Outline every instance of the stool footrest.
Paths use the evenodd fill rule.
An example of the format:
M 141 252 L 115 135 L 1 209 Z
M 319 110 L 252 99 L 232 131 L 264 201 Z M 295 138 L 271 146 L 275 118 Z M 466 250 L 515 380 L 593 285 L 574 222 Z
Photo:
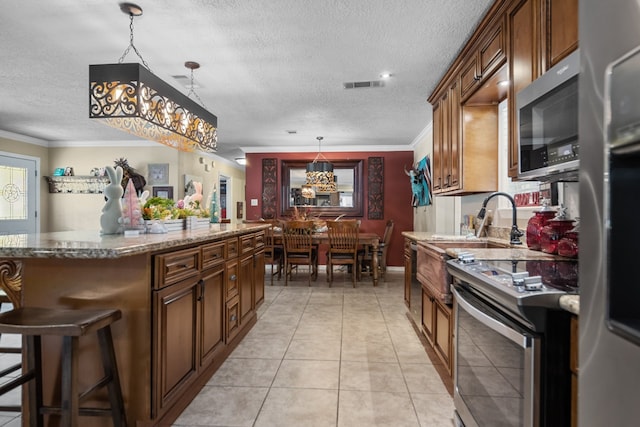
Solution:
M 112 380 L 112 376 L 106 376 L 101 379 L 101 380 L 85 391 L 83 392 L 79 395 L 79 400 L 85 399 L 84 398 L 88 395 L 92 393 L 92 392 L 105 386 Z
M 35 371 L 33 370 L 11 380 L 4 384 L 0 388 L 0 396 L 22 385 L 35 378 Z
M 103 417 L 107 416 L 111 416 L 112 411 L 108 408 L 93 408 L 88 407 L 84 408 L 79 408 L 78 411 L 79 415 L 84 416 L 99 416 Z M 58 415 L 62 414 L 62 409 L 59 407 L 45 406 L 40 409 L 40 413 L 43 415 Z

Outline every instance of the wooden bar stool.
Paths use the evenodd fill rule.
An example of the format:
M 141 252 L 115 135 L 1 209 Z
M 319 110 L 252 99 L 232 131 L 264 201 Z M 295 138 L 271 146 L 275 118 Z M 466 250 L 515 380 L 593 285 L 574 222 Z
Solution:
M 22 365 L 21 363 L 16 363 L 7 367 L 0 372 L 0 378 L 10 374 L 20 369 Z M 8 347 L 2 346 L 0 349 L 0 354 L 21 354 L 23 348 L 19 347 Z M 0 311 L 4 304 L 11 304 L 13 309 L 13 304 L 8 295 L 4 291 L 0 289 Z M 2 334 L 0 332 L 0 340 Z M 17 410 L 20 411 L 19 407 Z
M 31 426 L 43 426 L 43 414 L 61 414 L 61 426 L 79 426 L 78 415 L 101 416 L 111 415 L 115 427 L 126 426 L 126 419 L 110 325 L 122 317 L 119 309 L 76 309 L 70 310 L 27 307 L 22 307 L 0 314 L 0 333 L 22 334 L 27 340 L 25 365 L 20 376 L 0 386 L 0 396 L 32 380 L 28 390 L 28 401 Z M 61 379 L 61 401 L 58 407 L 43 406 L 41 363 L 42 359 L 41 336 L 48 335 L 61 336 L 63 341 Z M 101 356 L 105 376 L 93 386 L 81 393 L 77 390 L 79 337 L 95 332 L 98 336 Z M 92 392 L 105 386 L 108 388 L 110 408 L 80 408 L 80 402 Z M 0 407 L 0 411 L 12 409 Z

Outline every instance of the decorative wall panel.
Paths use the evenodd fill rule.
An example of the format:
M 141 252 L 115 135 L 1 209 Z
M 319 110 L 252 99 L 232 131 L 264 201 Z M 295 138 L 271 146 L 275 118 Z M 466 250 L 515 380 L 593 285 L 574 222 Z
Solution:
M 277 199 L 278 194 L 277 189 L 277 158 L 266 158 L 262 160 L 262 218 L 267 219 L 276 219 Z
M 384 219 L 384 157 L 368 157 L 368 219 Z

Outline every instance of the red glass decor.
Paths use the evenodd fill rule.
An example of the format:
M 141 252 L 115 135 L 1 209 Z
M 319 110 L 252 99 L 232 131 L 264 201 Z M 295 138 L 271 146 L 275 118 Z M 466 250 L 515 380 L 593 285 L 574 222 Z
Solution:
M 546 226 L 543 227 L 541 232 L 540 239 L 541 250 L 546 253 L 553 254 L 557 254 L 558 244 L 566 232 L 572 229 L 574 221 L 573 220 L 559 219 L 549 220 Z
M 578 230 L 575 228 L 565 233 L 558 243 L 558 254 L 562 256 L 574 258 L 578 258 Z
M 540 237 L 542 229 L 555 215 L 555 211 L 551 210 L 543 210 L 534 212 L 535 215 L 529 219 L 526 230 L 526 243 L 529 249 L 541 251 L 540 241 Z

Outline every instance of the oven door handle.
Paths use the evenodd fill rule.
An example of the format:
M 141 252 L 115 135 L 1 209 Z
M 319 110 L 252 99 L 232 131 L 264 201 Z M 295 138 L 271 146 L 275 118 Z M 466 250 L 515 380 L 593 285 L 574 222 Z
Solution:
M 467 313 L 486 326 L 503 336 L 509 339 L 520 346 L 525 349 L 531 346 L 531 337 L 527 335 L 515 330 L 507 325 L 491 317 L 484 313 L 463 297 L 453 285 L 451 289 L 457 304 L 461 306 Z

